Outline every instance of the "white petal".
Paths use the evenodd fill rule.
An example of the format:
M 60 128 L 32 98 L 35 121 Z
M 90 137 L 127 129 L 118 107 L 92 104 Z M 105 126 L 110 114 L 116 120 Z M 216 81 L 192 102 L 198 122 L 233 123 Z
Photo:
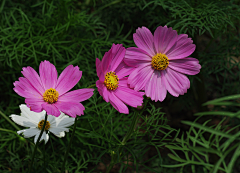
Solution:
M 22 126 L 27 127 L 37 127 L 37 126 L 36 122 L 31 119 L 29 119 L 25 117 L 16 115 L 10 115 L 10 116 L 14 122 Z
M 48 116 L 48 120 L 47 118 L 48 122 L 49 120 L 50 126 L 56 126 L 56 119 L 55 121 L 56 117 L 55 116 L 49 115 Z
M 19 134 L 23 133 L 24 137 L 24 138 L 28 138 L 36 135 L 41 132 L 40 131 L 40 130 L 36 128 L 29 128 L 31 129 L 26 129 L 18 131 L 16 132 Z
M 47 133 L 43 133 L 43 137 L 45 141 L 45 145 L 47 143 L 49 139 L 49 135 Z M 45 134 L 45 135 L 44 136 L 44 134 Z
M 55 119 L 57 123 L 57 124 L 61 121 L 63 120 L 61 119 L 69 118 L 70 118 L 70 117 L 61 112 L 61 113 L 59 117 L 55 117 L 57 118 Z
M 41 141 L 46 139 L 46 132 L 44 131 L 41 137 L 39 142 L 41 142 Z M 37 133 L 34 139 L 34 143 L 36 144 L 36 143 L 41 131 L 39 131 L 38 135 Z M 46 144 L 46 141 L 45 142 Z
M 60 121 L 60 119 L 70 117 L 66 115 L 62 112 L 61 113 L 59 117 L 57 117 Z
M 65 131 L 67 132 L 70 130 L 68 128 L 60 127 L 52 127 L 48 130 L 51 132 L 55 135 L 59 137 L 59 136 L 63 137 L 61 133 Z M 65 137 L 65 132 L 64 135 Z
M 61 121 L 56 123 L 58 124 L 55 126 L 60 127 L 68 127 L 74 124 L 75 118 L 71 118 L 70 117 L 66 118 L 61 119 Z
M 21 116 L 29 118 L 35 121 L 38 121 L 39 117 L 46 114 L 46 111 L 43 110 L 42 112 L 38 113 L 35 112 L 30 110 L 31 109 L 26 106 L 28 105 L 22 104 L 21 103 L 20 107 L 22 114 L 21 112 Z
M 65 136 L 65 132 L 63 131 L 64 132 L 60 132 L 59 135 L 53 134 L 56 136 L 60 138 L 61 138 Z

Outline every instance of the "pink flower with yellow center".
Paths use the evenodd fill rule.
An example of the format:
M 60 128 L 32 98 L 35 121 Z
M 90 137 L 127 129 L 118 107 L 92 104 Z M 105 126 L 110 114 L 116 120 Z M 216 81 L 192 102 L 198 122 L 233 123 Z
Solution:
M 159 26 L 155 31 L 153 36 L 148 28 L 144 27 L 137 29 L 133 36 L 134 41 L 137 47 L 131 47 L 127 49 L 124 61 L 128 66 L 136 67 L 136 69 L 129 75 L 128 82 L 132 88 L 137 91 L 144 90 L 147 97 L 149 97 L 153 100 L 158 101 L 162 101 L 166 98 L 167 91 L 172 95 L 176 97 L 185 94 L 190 87 L 190 81 L 184 74 L 190 75 L 194 75 L 200 72 L 201 65 L 200 65 L 198 60 L 187 56 L 191 55 L 194 51 L 196 46 L 194 45 L 192 40 L 188 36 L 187 34 L 182 34 L 178 35 L 176 31 L 166 27 Z
M 77 84 L 80 79 L 82 75 L 82 71 L 80 71 L 78 66 L 74 67 L 73 65 L 70 65 L 63 70 L 59 77 L 55 66 L 48 61 L 44 60 L 46 61 L 40 63 L 39 69 L 40 77 L 37 73 L 32 67 L 24 67 L 22 73 L 24 77 L 20 77 L 18 81 L 14 82 L 14 91 L 21 96 L 25 98 L 25 102 L 30 109 L 35 112 L 42 112 L 44 109 L 48 115 L 52 115 L 58 117 L 62 112 L 74 118 L 78 115 L 83 115 L 84 107 L 80 102 L 89 99 L 93 94 L 94 89 L 80 89 L 69 92 L 67 92 L 71 89 Z
M 128 66 L 123 62 L 123 60 L 126 50 L 121 44 L 116 44 L 118 45 L 113 44 L 110 50 L 106 52 L 101 62 L 97 57 L 96 60 L 96 67 L 97 75 L 99 79 L 96 83 L 96 85 L 100 94 L 106 102 L 110 102 L 115 109 L 121 113 L 128 114 L 129 112 L 128 108 L 125 104 L 129 105 L 133 107 L 141 106 L 143 102 L 143 97 L 144 93 L 135 91 L 129 87 L 127 83 L 128 75 L 135 69 Z

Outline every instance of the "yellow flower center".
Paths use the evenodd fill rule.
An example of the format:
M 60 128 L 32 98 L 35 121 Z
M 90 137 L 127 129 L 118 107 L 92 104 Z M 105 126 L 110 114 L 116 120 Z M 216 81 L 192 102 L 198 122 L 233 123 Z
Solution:
M 117 75 L 115 75 L 115 72 L 108 72 L 105 76 L 105 78 L 104 83 L 107 88 L 107 89 L 114 90 L 118 87 L 119 81 L 118 83 L 119 79 Z
M 38 124 L 38 128 L 41 130 L 42 130 L 43 126 L 45 120 L 41 120 Z M 48 130 L 50 128 L 50 124 L 48 120 L 45 125 L 45 126 L 44 130 Z
M 43 93 L 43 98 L 45 102 L 51 103 L 55 103 L 58 99 L 59 94 L 55 89 L 51 88 L 47 90 L 46 90 L 44 94 Z
M 164 54 L 158 53 L 152 57 L 152 59 L 151 64 L 154 69 L 159 70 L 164 70 L 168 67 L 169 63 L 168 57 Z

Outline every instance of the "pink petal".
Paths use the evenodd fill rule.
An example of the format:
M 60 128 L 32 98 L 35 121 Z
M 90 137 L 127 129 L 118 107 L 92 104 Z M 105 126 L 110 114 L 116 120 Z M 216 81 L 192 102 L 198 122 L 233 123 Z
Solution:
M 102 70 L 102 65 L 100 64 L 102 64 L 100 60 L 97 58 L 96 59 L 96 66 L 97 76 L 98 76 L 100 81 L 103 82 L 104 82 L 105 78 L 105 77 Z
M 161 73 L 161 71 L 159 71 L 155 70 L 151 77 L 149 81 L 146 85 L 145 90 L 146 96 L 152 98 L 150 99 L 155 100 L 155 102 L 159 101 L 163 101 L 165 99 L 167 92 L 163 79 Z
M 128 77 L 123 77 L 125 78 L 119 79 L 119 85 L 117 86 L 126 87 L 130 88 L 128 82 L 127 84 L 128 80 Z
M 33 98 L 27 98 L 26 97 L 25 102 L 30 109 L 31 111 L 38 112 L 42 112 L 43 110 L 42 104 L 44 104 L 47 102 L 44 102 L 43 98 L 37 98 L 31 97 Z
M 154 56 L 156 53 L 154 49 L 153 38 L 153 36 L 149 29 L 143 26 L 142 28 L 139 28 L 135 31 L 137 32 L 133 34 L 133 37 L 134 41 L 138 48 L 139 48 L 147 52 L 150 57 Z
M 45 102 L 45 103 L 42 104 L 43 109 L 47 112 L 48 115 L 52 115 L 56 117 L 57 117 L 61 114 L 60 110 L 56 107 L 58 102 L 57 102 L 53 104 L 49 104 Z
M 78 66 L 74 67 L 72 66 L 74 65 L 70 65 L 64 69 L 60 75 L 57 81 L 57 84 L 55 89 L 58 91 L 60 97 L 62 95 L 74 87 L 78 82 L 81 78 L 82 74 L 82 71 L 80 71 Z
M 187 58 L 174 60 L 169 62 L 169 66 L 168 67 L 178 72 L 189 75 L 194 75 L 199 73 L 201 68 L 201 65 L 200 65 L 198 60 L 195 58 L 189 58 L 191 57 Z
M 187 92 L 187 89 L 190 88 L 190 82 L 186 76 L 171 69 L 172 68 L 168 68 L 163 71 L 162 70 L 163 78 L 164 82 L 167 90 L 168 90 L 170 94 L 176 97 L 180 96 L 179 95 L 179 94 L 182 95 Z
M 24 77 L 28 79 L 29 83 L 40 93 L 44 93 L 45 91 L 43 87 L 42 83 L 39 76 L 35 70 L 31 67 L 27 66 L 29 67 L 23 67 L 23 71 L 21 72 L 24 76 Z
M 55 106 L 62 112 L 74 118 L 76 118 L 76 115 L 79 115 L 80 116 L 84 114 L 84 112 L 83 112 L 85 109 L 83 105 L 81 103 L 77 102 L 56 102 Z
M 146 63 L 141 66 L 137 68 L 129 75 L 128 79 L 128 83 L 129 83 L 131 88 L 135 88 L 133 89 L 137 91 L 144 89 L 147 82 L 149 81 L 152 74 L 154 70 L 152 69 L 151 65 L 150 65 Z
M 180 35 L 175 45 L 170 49 L 166 52 L 167 57 L 171 60 L 179 59 L 187 57 L 192 54 L 195 50 L 196 46 L 195 44 L 191 44 L 194 42 L 190 39 L 192 38 L 186 38 L 186 35 Z
M 161 53 L 165 54 L 171 47 L 173 47 L 176 42 L 178 37 L 177 32 L 176 30 L 172 30 L 171 26 L 170 28 L 160 26 L 155 30 L 154 35 L 154 42 L 155 48 L 157 52 L 157 53 Z
M 88 88 L 90 89 L 84 88 L 86 89 L 80 89 L 68 92 L 60 97 L 59 97 L 58 101 L 69 102 L 81 102 L 86 100 L 90 98 L 93 94 L 94 89 Z
M 110 67 L 111 62 L 113 57 L 112 54 L 112 48 L 107 52 L 105 53 L 102 59 L 101 67 L 102 65 L 101 69 L 102 67 L 102 70 L 103 74 L 105 75 L 108 71 Z
M 42 82 L 44 89 L 45 90 L 46 90 L 50 88 L 55 88 L 56 86 L 58 74 L 55 66 L 48 61 L 45 60 L 44 62 L 41 62 L 39 68 L 40 78 Z
M 21 77 L 20 76 L 19 81 L 14 82 L 13 84 L 15 87 L 13 89 L 16 93 L 23 97 L 27 98 L 34 97 L 42 97 L 42 94 L 37 90 L 36 89 L 36 88 L 32 86 L 28 79 L 24 78 L 25 77 Z
M 113 56 L 111 63 L 111 68 L 107 71 L 114 71 L 115 73 L 115 70 L 119 65 L 122 61 L 125 54 L 126 50 L 122 45 L 123 44 L 116 44 L 118 45 L 113 44 L 111 50 L 112 48 L 112 58 Z
M 138 92 L 132 89 L 125 87 L 123 87 L 119 86 L 115 91 L 114 89 L 114 93 L 116 97 L 117 97 L 126 104 L 127 104 L 133 107 L 141 106 L 143 102 L 143 98 L 144 92 Z
M 97 76 L 100 77 L 101 69 L 101 62 L 97 57 L 96 59 L 96 63 L 95 61 L 96 65 L 96 68 Z
M 105 83 L 103 83 L 98 80 L 96 83 L 96 85 L 98 89 L 99 93 L 103 98 L 106 102 L 109 102 L 109 92 L 105 85 L 103 84 Z
M 120 99 L 115 96 L 114 92 L 109 92 L 109 98 L 110 102 L 112 105 L 118 112 L 126 114 L 129 114 L 129 111 L 127 107 Z
M 124 77 L 127 76 L 132 73 L 132 71 L 136 68 L 131 67 L 127 65 L 122 61 L 116 69 L 115 71 L 117 76 L 118 76 L 119 80 L 120 79 Z
M 128 65 L 133 67 L 137 67 L 142 63 L 147 63 L 147 62 L 151 63 L 152 57 L 148 55 L 149 54 L 145 51 L 139 48 L 133 47 L 131 47 L 126 49 L 126 53 L 125 55 L 124 62 Z

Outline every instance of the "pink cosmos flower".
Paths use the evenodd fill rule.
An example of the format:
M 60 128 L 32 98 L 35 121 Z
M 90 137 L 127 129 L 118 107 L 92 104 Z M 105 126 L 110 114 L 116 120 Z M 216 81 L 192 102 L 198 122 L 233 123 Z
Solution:
M 83 115 L 84 107 L 80 102 L 89 99 L 93 94 L 93 89 L 79 89 L 74 91 L 68 92 L 71 89 L 77 84 L 80 79 L 82 75 L 82 71 L 80 71 L 78 66 L 74 67 L 71 65 L 65 68 L 58 78 L 58 74 L 55 66 L 48 61 L 44 60 L 46 61 L 40 63 L 39 69 L 40 77 L 37 73 L 32 67 L 24 67 L 22 73 L 24 77 L 20 77 L 18 81 L 14 82 L 14 91 L 21 96 L 26 98 L 25 102 L 30 109 L 35 112 L 42 112 L 44 109 L 48 115 L 52 115 L 58 117 L 62 112 L 74 118 L 78 115 Z
M 129 105 L 133 107 L 141 106 L 143 102 L 143 97 L 144 93 L 135 91 L 129 88 L 127 81 L 128 77 L 125 76 L 129 75 L 134 68 L 127 66 L 123 61 L 126 50 L 121 44 L 116 44 L 118 45 L 113 44 L 110 50 L 106 52 L 101 62 L 97 57 L 96 60 L 96 67 L 97 75 L 99 79 L 96 83 L 96 85 L 100 94 L 106 102 L 110 102 L 116 110 L 117 110 L 121 113 L 128 114 L 129 110 L 125 104 Z
M 182 34 L 178 35 L 176 31 L 171 28 L 159 26 L 155 31 L 153 36 L 148 28 L 144 27 L 138 28 L 133 36 L 134 41 L 138 48 L 134 47 L 127 48 L 124 61 L 127 65 L 132 66 L 137 68 L 129 75 L 128 82 L 132 88 L 137 91 L 141 90 L 145 90 L 145 94 L 153 100 L 158 101 L 162 101 L 165 99 L 167 91 L 173 96 L 177 97 L 186 93 L 188 88 L 190 88 L 190 81 L 184 74 L 190 75 L 194 75 L 200 72 L 201 65 L 200 65 L 198 60 L 187 56 L 191 55 L 194 51 L 196 46 L 194 45 L 192 40 L 188 36 L 187 34 Z

